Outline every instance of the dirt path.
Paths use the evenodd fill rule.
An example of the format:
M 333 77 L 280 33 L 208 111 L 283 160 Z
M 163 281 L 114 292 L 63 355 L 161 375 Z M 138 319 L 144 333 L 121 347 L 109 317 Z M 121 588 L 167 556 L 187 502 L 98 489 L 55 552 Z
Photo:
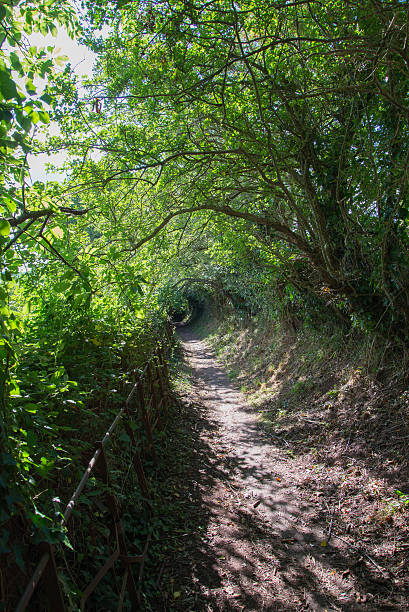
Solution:
M 208 347 L 188 330 L 181 330 L 180 334 L 184 347 L 187 361 L 193 372 L 192 391 L 184 397 L 187 406 L 200 406 L 202 422 L 192 426 L 197 433 L 198 471 L 201 475 L 197 483 L 194 511 L 202 515 L 200 536 L 185 549 L 186 561 L 192 573 L 195 593 L 189 604 L 175 601 L 167 609 L 182 610 L 292 611 L 323 610 L 394 610 L 396 607 L 378 603 L 376 592 L 385 591 L 388 578 L 369 560 L 335 536 L 326 544 L 331 528 L 331 507 L 324 518 L 317 510 L 315 492 L 300 493 L 300 487 L 308 477 L 301 462 L 295 463 L 285 445 L 278 443 L 260 427 L 255 411 L 234 387 Z

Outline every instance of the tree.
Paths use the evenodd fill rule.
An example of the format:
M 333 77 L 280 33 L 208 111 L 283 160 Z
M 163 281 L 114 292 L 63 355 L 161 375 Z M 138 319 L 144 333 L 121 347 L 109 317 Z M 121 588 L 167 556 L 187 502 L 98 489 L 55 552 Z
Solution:
M 88 107 L 87 130 L 81 132 L 80 119 L 67 122 L 64 147 L 71 142 L 78 156 L 95 149 L 102 153 L 100 161 L 73 165 L 73 189 L 115 190 L 121 199 L 121 223 L 133 252 L 164 230 L 173 231 L 193 215 L 200 214 L 206 223 L 209 212 L 247 221 L 246 230 L 265 242 L 268 235 L 272 249 L 284 256 L 289 248 L 297 263 L 289 263 L 288 278 L 319 295 L 331 294 L 331 300 L 368 328 L 391 327 L 398 333 L 408 330 L 407 243 L 406 221 L 407 115 L 405 97 L 408 63 L 405 40 L 407 25 L 405 6 L 396 0 L 386 6 L 374 0 L 359 3 L 335 0 L 324 6 L 317 2 L 272 3 L 247 0 L 235 5 L 228 2 L 150 2 L 126 5 L 114 13 L 116 20 L 99 61 L 100 75 L 90 90 L 89 98 L 79 103 L 83 115 Z M 90 112 L 91 102 L 97 98 L 104 105 L 102 115 Z

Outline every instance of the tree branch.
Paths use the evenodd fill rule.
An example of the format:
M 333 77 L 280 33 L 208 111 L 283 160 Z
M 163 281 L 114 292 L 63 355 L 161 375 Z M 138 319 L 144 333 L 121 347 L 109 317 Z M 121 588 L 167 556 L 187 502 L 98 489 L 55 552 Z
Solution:
M 29 220 L 33 222 L 38 219 L 45 217 L 50 216 L 58 212 L 62 212 L 68 214 L 76 216 L 82 216 L 88 213 L 90 209 L 80 210 L 59 206 L 58 210 L 48 209 L 43 209 L 35 211 L 25 211 L 17 217 L 7 219 L 11 227 L 17 227 L 23 223 Z
M 219 206 L 212 203 L 180 209 L 167 215 L 163 221 L 148 235 L 143 238 L 133 246 L 132 250 L 136 250 L 151 240 L 165 228 L 172 219 L 182 214 L 191 213 L 209 210 L 232 217 L 242 219 L 260 225 L 264 225 L 271 228 L 283 237 L 283 239 L 297 247 L 308 256 L 312 258 L 314 254 L 307 241 L 293 231 L 287 226 L 271 219 L 250 213 L 234 209 L 226 205 Z

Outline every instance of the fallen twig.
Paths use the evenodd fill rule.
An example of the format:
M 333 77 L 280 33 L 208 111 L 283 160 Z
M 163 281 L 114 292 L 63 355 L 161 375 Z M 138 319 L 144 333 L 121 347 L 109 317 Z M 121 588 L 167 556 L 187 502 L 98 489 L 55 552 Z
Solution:
M 332 534 L 333 525 L 335 509 L 335 505 L 332 509 L 330 519 L 330 523 L 328 533 L 326 540 L 327 544 L 328 544 L 331 538 Z
M 282 442 L 288 446 L 290 446 L 288 442 L 283 438 L 281 438 L 278 436 L 274 434 L 270 433 L 268 433 L 268 435 L 275 438 L 281 442 Z
M 305 417 L 301 415 L 299 415 L 299 419 L 300 418 L 307 422 L 312 424 L 325 425 L 325 421 L 321 420 L 316 420 Z
M 377 564 L 375 560 L 369 555 L 363 551 L 357 546 L 351 543 L 347 540 L 341 536 L 334 534 L 334 537 L 342 541 L 346 544 L 352 549 L 359 553 L 359 554 L 367 559 L 374 565 L 374 567 L 378 569 L 385 577 L 389 579 L 391 575 L 396 576 L 392 570 L 386 570 Z

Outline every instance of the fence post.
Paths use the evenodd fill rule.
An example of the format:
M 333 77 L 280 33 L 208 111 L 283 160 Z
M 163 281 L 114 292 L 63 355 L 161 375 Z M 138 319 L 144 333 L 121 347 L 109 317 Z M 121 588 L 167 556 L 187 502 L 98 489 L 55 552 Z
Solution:
M 156 364 L 157 378 L 158 382 L 160 399 L 159 401 L 162 400 L 162 406 L 164 406 L 166 402 L 167 396 L 167 395 L 164 388 L 163 381 L 163 366 L 160 347 L 158 347 L 157 360 Z
M 129 423 L 130 422 L 125 422 L 125 428 L 127 433 L 131 440 L 133 446 L 135 450 L 132 458 L 134 466 L 137 476 L 139 485 L 144 497 L 148 500 L 152 499 L 151 498 L 148 485 L 143 468 L 140 456 L 136 439 L 133 431 Z M 129 412 L 127 408 L 127 415 L 129 419 Z
M 51 607 L 50 609 L 56 612 L 65 612 L 66 610 L 62 593 L 58 577 L 58 573 L 55 560 L 53 547 L 49 543 L 43 542 L 40 546 L 41 551 L 49 555 L 49 559 L 44 571 L 42 579 L 45 590 Z
M 166 335 L 170 346 L 172 344 L 173 338 L 173 331 L 172 326 L 169 320 L 167 318 L 165 329 L 166 327 Z
M 138 395 L 139 405 L 141 412 L 143 422 L 148 442 L 148 445 L 152 454 L 153 459 L 157 464 L 157 458 L 154 446 L 151 428 L 150 426 L 149 417 L 146 410 L 144 394 L 142 380 L 138 386 Z M 149 368 L 148 373 L 149 375 Z
M 163 347 L 159 347 L 158 353 L 161 366 L 161 382 L 165 400 L 166 398 L 166 404 L 169 405 L 169 401 L 170 391 L 169 381 L 168 364 L 167 364 Z
M 125 572 L 128 571 L 126 583 L 129 596 L 132 606 L 132 610 L 138 610 L 140 607 L 139 597 L 131 567 L 126 561 L 128 555 L 121 516 L 120 509 L 120 505 L 115 495 L 112 491 L 108 491 L 106 495 L 108 506 L 115 525 L 118 547 L 122 558 L 122 562 Z M 102 452 L 101 453 L 101 459 L 98 465 L 98 471 L 100 471 L 101 477 L 108 488 L 112 490 L 112 484 L 105 450 L 101 443 Z
M 152 412 L 155 423 L 156 418 L 158 415 L 158 407 L 159 405 L 156 384 L 155 386 L 157 372 L 156 371 L 157 368 L 154 360 L 152 363 L 148 364 L 149 384 L 149 389 L 152 400 Z M 152 425 L 150 421 L 151 427 L 152 429 Z

